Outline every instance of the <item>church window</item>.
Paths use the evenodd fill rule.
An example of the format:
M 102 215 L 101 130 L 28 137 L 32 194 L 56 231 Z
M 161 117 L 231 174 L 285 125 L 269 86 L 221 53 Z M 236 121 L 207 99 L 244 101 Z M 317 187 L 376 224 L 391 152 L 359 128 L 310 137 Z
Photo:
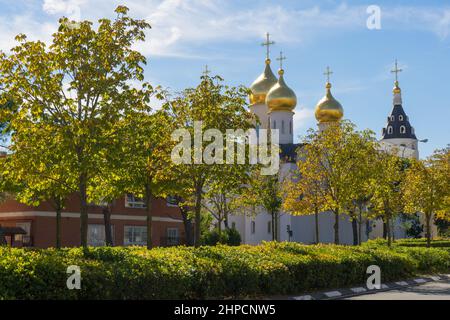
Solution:
M 285 123 L 283 119 L 281 123 L 281 129 L 283 135 L 285 132 Z
M 276 129 L 276 122 L 274 119 L 273 124 L 273 129 Z
M 236 229 L 236 222 L 232 222 L 232 229 Z
M 399 117 L 399 121 L 403 121 L 404 119 L 403 115 L 400 115 Z
M 400 128 L 400 132 L 401 134 L 405 134 L 406 132 L 406 127 L 405 126 L 401 126 Z
M 392 134 L 393 133 L 393 129 L 390 125 L 388 128 L 388 134 Z
M 391 116 L 390 119 L 391 121 L 395 121 L 395 117 L 393 116 Z
M 271 221 L 268 221 L 267 228 L 267 232 L 270 234 L 272 232 L 271 228 L 272 226 Z
M 251 233 L 254 234 L 255 234 L 256 230 L 256 228 L 255 221 L 251 221 Z
M 292 121 L 290 121 L 289 132 L 291 135 L 292 133 Z

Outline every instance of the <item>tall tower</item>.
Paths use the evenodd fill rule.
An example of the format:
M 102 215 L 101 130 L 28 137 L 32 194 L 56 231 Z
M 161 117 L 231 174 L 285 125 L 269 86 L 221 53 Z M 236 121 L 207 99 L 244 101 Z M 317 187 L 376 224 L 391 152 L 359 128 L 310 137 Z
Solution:
M 277 82 L 277 80 L 271 69 L 270 64 L 271 63 L 270 56 L 270 46 L 276 43 L 270 40 L 270 35 L 268 32 L 266 35 L 266 41 L 261 45 L 266 47 L 266 53 L 265 68 L 263 73 L 254 81 L 250 87 L 251 92 L 250 97 L 250 111 L 256 115 L 259 118 L 260 124 L 257 126 L 263 129 L 268 129 L 268 109 L 266 103 L 266 97 L 269 91 Z
M 286 59 L 280 51 L 280 57 L 276 60 L 280 60 L 280 68 L 278 72 L 279 78 L 277 83 L 271 88 L 266 97 L 266 104 L 268 108 L 270 129 L 279 129 L 280 144 L 293 144 L 293 117 L 294 113 L 293 111 L 297 103 L 297 99 L 293 90 L 288 87 L 284 80 L 284 72 L 282 62 Z
M 324 130 L 329 123 L 336 122 L 340 121 L 343 118 L 344 112 L 343 108 L 339 102 L 335 99 L 331 93 L 331 89 L 330 76 L 333 73 L 328 66 L 326 72 L 323 74 L 327 76 L 326 90 L 326 94 L 317 104 L 315 110 L 315 116 L 318 122 L 319 130 Z
M 419 159 L 418 144 L 418 140 L 416 137 L 414 129 L 411 125 L 402 105 L 402 98 L 401 91 L 398 80 L 398 74 L 403 70 L 398 68 L 398 64 L 396 60 L 395 64 L 395 68 L 390 72 L 395 73 L 395 81 L 393 91 L 393 108 L 390 115 L 388 116 L 386 125 L 383 129 L 381 142 L 390 149 L 394 148 L 398 149 L 399 156 L 413 158 Z

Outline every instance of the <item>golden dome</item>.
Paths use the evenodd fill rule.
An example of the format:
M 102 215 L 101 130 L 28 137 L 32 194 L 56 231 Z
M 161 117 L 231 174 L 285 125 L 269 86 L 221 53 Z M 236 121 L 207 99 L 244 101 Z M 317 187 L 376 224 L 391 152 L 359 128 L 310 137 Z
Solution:
M 266 99 L 266 103 L 270 112 L 273 111 L 293 111 L 297 103 L 297 98 L 293 90 L 289 88 L 286 84 L 284 80 L 284 70 L 280 69 L 278 73 L 279 75 L 279 79 L 277 83 L 271 88 L 267 95 Z
M 277 82 L 277 80 L 270 67 L 271 59 L 266 59 L 265 63 L 266 63 L 265 69 L 263 73 L 256 79 L 250 87 L 251 92 L 250 97 L 250 104 L 265 104 L 266 96 L 269 91 Z
M 326 87 L 327 91 L 325 97 L 322 98 L 318 103 L 315 110 L 315 116 L 319 123 L 328 122 L 336 122 L 342 119 L 344 112 L 343 108 L 339 102 L 333 97 L 330 90 L 332 85 L 327 81 Z
M 401 92 L 401 90 L 399 86 L 399 82 L 397 81 L 395 81 L 395 85 L 393 89 L 393 93 L 396 94 L 400 94 Z

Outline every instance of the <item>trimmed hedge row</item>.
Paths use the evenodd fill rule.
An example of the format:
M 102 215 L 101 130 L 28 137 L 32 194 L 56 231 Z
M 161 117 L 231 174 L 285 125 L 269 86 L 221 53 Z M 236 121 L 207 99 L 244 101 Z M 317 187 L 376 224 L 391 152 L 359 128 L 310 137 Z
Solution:
M 288 294 L 318 289 L 347 286 L 364 283 L 367 277 L 366 270 L 369 265 L 375 264 L 381 267 L 383 281 L 397 280 L 420 273 L 449 272 L 450 268 L 450 251 L 438 248 L 415 248 L 396 246 L 389 248 L 374 242 L 358 247 L 327 245 L 308 246 L 295 243 L 280 243 L 268 242 L 258 246 L 243 245 L 238 247 L 221 246 L 193 248 L 187 247 L 157 248 L 149 250 L 140 247 L 118 248 L 99 247 L 85 250 L 78 248 L 55 250 L 0 248 L 0 299 L 193 299 Z M 78 265 L 81 270 L 81 290 L 68 290 L 66 286 L 68 265 Z

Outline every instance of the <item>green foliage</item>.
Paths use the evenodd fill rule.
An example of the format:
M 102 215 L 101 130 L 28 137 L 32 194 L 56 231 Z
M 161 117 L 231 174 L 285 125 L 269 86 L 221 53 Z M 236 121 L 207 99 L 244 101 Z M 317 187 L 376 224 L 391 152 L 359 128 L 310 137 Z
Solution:
M 238 246 L 240 245 L 242 240 L 239 232 L 234 228 L 229 228 L 231 229 L 226 229 L 226 232 L 228 236 L 228 240 L 227 244 L 233 246 Z
M 203 235 L 202 242 L 204 245 L 208 245 L 213 246 L 219 244 L 223 244 L 233 246 L 239 246 L 241 243 L 241 237 L 238 231 L 234 228 L 226 229 L 221 232 L 216 228 L 207 232 Z
M 421 243 L 425 245 L 425 240 L 408 240 L 396 241 L 390 249 L 384 241 L 369 241 L 361 247 L 351 247 L 332 245 L 318 245 L 310 246 L 286 242 L 280 243 L 268 242 L 258 246 L 243 245 L 236 247 L 219 245 L 214 247 L 179 247 L 147 249 L 140 247 L 114 248 L 106 247 L 82 249 L 78 248 L 55 250 L 22 249 L 0 248 L 0 299 L 165 299 L 214 298 L 285 294 L 335 287 L 342 287 L 364 283 L 367 277 L 366 270 L 369 265 L 376 264 L 382 269 L 382 282 L 397 280 L 421 273 L 446 272 L 450 270 L 450 240 L 445 240 L 447 248 L 433 248 L 407 247 L 407 243 Z M 67 290 L 66 285 L 66 270 L 69 265 L 78 265 L 81 269 L 81 290 Z

